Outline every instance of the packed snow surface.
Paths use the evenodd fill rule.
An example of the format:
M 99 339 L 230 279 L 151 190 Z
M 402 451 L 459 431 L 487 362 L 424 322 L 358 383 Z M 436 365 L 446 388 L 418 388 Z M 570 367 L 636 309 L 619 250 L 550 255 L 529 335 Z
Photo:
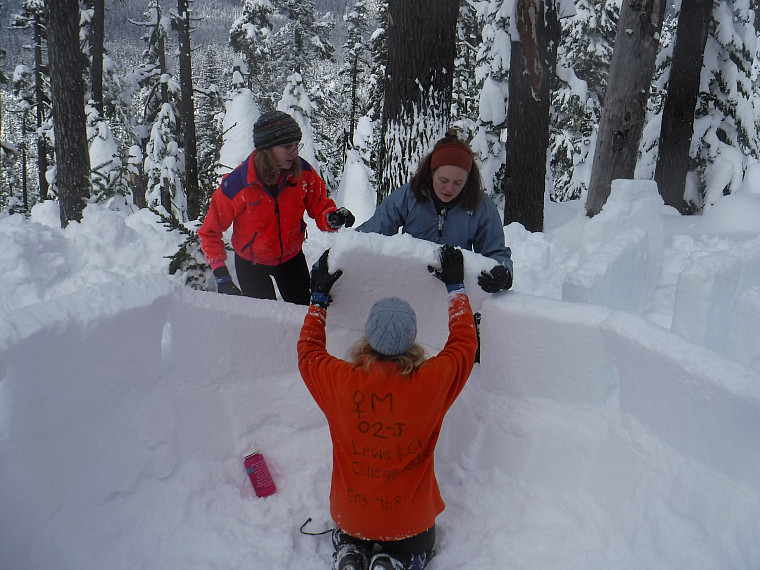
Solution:
M 513 291 L 489 296 L 476 287 L 476 275 L 493 263 L 473 253 L 465 254 L 466 283 L 474 308 L 482 313 L 482 360 L 446 419 L 436 455 L 436 471 L 447 508 L 437 521 L 438 551 L 430 569 L 760 569 L 760 195 L 746 192 L 724 198 L 703 216 L 684 218 L 665 208 L 651 184 L 620 181 L 601 214 L 588 220 L 581 204 L 547 204 L 545 233 L 530 233 L 514 223 L 505 230 L 516 268 Z M 0 490 L 0 567 L 11 569 L 327 569 L 332 562 L 329 537 L 303 535 L 298 528 L 311 516 L 307 531 L 330 529 L 328 499 L 332 451 L 326 422 L 297 373 L 296 343 L 306 307 L 193 290 L 167 275 L 168 259 L 183 238 L 164 229 L 150 212 L 90 205 L 83 220 L 61 231 L 54 203 L 42 203 L 34 208 L 30 221 L 18 215 L 0 218 Z M 327 236 L 311 225 L 305 251 L 311 263 L 330 246 L 330 267 L 343 269 L 328 315 L 328 350 L 340 357 L 361 332 L 370 304 L 391 294 L 407 299 L 418 313 L 419 339 L 433 355 L 446 339 L 446 290 L 425 268 L 436 261 L 436 246 L 402 235 L 386 237 L 345 230 Z M 269 498 L 256 499 L 241 462 L 254 449 L 265 454 L 279 491 Z M 358 223 L 372 211 L 354 203 Z M 345 179 L 339 204 L 352 200 Z

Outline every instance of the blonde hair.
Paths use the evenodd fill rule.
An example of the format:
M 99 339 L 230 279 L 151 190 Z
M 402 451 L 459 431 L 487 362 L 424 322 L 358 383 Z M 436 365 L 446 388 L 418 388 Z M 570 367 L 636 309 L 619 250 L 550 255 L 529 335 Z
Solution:
M 275 178 L 279 179 L 280 170 L 274 157 L 272 149 L 262 149 L 257 151 L 254 157 L 254 165 L 259 179 L 263 181 L 267 180 L 271 180 Z M 300 157 L 296 157 L 291 166 L 287 171 L 281 171 L 287 176 L 293 176 L 298 177 L 301 173 L 301 161 Z
M 396 355 L 385 355 L 378 352 L 371 346 L 364 336 L 352 346 L 349 355 L 349 359 L 353 362 L 356 369 L 368 371 L 370 366 L 376 362 L 390 362 L 395 363 L 399 366 L 401 375 L 408 375 L 415 371 L 427 360 L 424 348 L 420 345 L 416 343 L 403 353 Z

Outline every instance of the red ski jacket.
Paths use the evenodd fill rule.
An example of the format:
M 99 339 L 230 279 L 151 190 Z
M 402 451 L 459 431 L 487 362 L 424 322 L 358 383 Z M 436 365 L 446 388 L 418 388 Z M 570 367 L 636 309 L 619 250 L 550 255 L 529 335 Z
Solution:
M 337 209 L 335 203 L 329 198 L 323 181 L 308 162 L 301 159 L 301 175 L 297 177 L 282 177 L 278 188 L 274 189 L 268 187 L 259 180 L 254 165 L 255 150 L 242 164 L 224 177 L 218 189 L 213 193 L 204 222 L 198 232 L 202 250 L 213 270 L 224 264 L 227 256 L 222 235 L 233 224 L 231 245 L 239 256 L 255 264 L 278 265 L 294 257 L 300 252 L 306 236 L 305 211 L 315 220 L 318 227 L 324 231 L 336 231 L 327 224 L 327 214 Z
M 466 293 L 449 294 L 449 335 L 445 348 L 409 375 L 400 375 L 394 362 L 376 362 L 366 371 L 331 355 L 326 351 L 325 309 L 311 304 L 305 319 L 298 343 L 299 370 L 309 391 L 327 418 L 333 445 L 333 466 L 330 498 L 331 514 L 338 527 L 352 536 L 370 540 L 398 540 L 419 534 L 432 527 L 437 516 L 444 508 L 434 470 L 434 451 L 445 414 L 465 385 L 473 367 L 477 344 L 473 315 Z

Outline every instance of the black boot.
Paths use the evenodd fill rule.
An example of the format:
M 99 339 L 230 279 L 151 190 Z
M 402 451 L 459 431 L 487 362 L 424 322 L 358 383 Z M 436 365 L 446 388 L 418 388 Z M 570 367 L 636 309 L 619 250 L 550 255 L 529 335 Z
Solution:
M 334 549 L 333 557 L 334 561 L 333 570 L 367 570 L 369 565 L 369 556 L 367 550 L 363 547 L 351 541 L 351 537 L 339 529 L 335 529 L 332 534 L 332 538 Z

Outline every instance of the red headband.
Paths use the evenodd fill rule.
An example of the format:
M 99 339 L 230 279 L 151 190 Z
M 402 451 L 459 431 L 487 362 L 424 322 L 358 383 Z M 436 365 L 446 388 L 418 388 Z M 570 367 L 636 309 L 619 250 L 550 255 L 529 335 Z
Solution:
M 456 166 L 465 170 L 469 173 L 471 171 L 473 159 L 472 153 L 462 145 L 454 143 L 446 143 L 438 146 L 433 150 L 431 158 L 431 172 L 436 170 L 438 167 L 446 165 Z

